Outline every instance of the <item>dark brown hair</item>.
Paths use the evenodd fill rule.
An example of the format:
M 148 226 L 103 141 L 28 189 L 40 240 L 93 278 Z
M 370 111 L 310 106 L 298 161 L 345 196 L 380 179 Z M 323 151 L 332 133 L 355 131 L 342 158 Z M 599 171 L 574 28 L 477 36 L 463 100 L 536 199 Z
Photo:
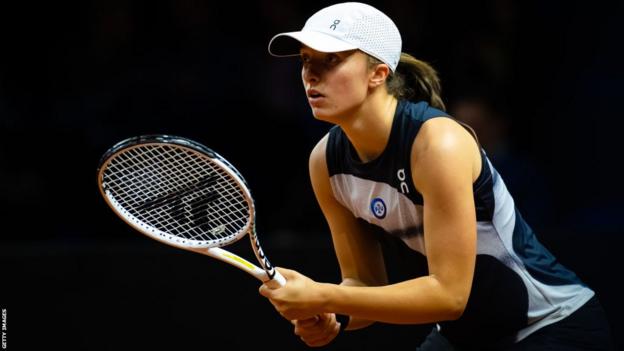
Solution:
M 400 61 L 395 71 L 388 76 L 386 80 L 386 85 L 389 93 L 399 99 L 404 99 L 412 101 L 426 101 L 433 107 L 445 111 L 445 106 L 441 96 L 441 84 L 437 73 L 434 68 L 427 63 L 417 59 L 406 53 L 401 53 Z M 369 67 L 373 67 L 378 64 L 384 63 L 369 55 Z

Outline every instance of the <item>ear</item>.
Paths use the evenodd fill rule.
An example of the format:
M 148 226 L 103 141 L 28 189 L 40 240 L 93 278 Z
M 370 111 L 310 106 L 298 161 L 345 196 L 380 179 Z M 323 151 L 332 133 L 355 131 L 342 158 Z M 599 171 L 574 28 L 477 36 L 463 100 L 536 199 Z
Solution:
M 388 65 L 384 64 L 377 64 L 371 72 L 369 80 L 369 88 L 375 88 L 381 85 L 383 85 L 390 72 Z

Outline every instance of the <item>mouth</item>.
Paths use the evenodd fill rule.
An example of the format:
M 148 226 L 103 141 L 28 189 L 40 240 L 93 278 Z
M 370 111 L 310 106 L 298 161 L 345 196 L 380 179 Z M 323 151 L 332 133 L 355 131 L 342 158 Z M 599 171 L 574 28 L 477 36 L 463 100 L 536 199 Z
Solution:
M 306 93 L 307 93 L 307 97 L 312 100 L 314 100 L 325 97 L 324 96 L 324 95 L 314 89 L 308 89 Z

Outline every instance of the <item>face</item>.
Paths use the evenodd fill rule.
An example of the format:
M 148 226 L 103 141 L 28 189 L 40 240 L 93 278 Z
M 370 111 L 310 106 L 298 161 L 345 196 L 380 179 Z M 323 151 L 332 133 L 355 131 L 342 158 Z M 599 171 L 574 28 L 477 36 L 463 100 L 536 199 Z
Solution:
M 358 50 L 333 53 L 325 53 L 303 46 L 300 51 L 302 63 L 302 79 L 308 100 L 314 116 L 318 119 L 336 124 L 356 109 L 363 103 L 367 96 L 371 73 L 368 68 L 368 56 Z

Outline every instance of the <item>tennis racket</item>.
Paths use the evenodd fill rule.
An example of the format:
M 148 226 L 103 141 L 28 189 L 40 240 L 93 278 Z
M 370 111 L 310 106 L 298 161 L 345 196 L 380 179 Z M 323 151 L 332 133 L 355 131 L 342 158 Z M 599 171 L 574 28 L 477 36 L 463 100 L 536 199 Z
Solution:
M 207 255 L 230 264 L 250 274 L 272 288 L 285 285 L 285 279 L 271 264 L 262 249 L 255 228 L 255 210 L 253 198 L 243 177 L 228 161 L 212 150 L 194 141 L 180 137 L 164 135 L 147 135 L 130 138 L 117 143 L 102 156 L 97 173 L 97 181 L 100 191 L 106 202 L 117 215 L 133 228 L 151 238 L 175 247 Z M 237 255 L 221 248 L 238 240 L 248 233 L 253 250 L 261 268 Z

